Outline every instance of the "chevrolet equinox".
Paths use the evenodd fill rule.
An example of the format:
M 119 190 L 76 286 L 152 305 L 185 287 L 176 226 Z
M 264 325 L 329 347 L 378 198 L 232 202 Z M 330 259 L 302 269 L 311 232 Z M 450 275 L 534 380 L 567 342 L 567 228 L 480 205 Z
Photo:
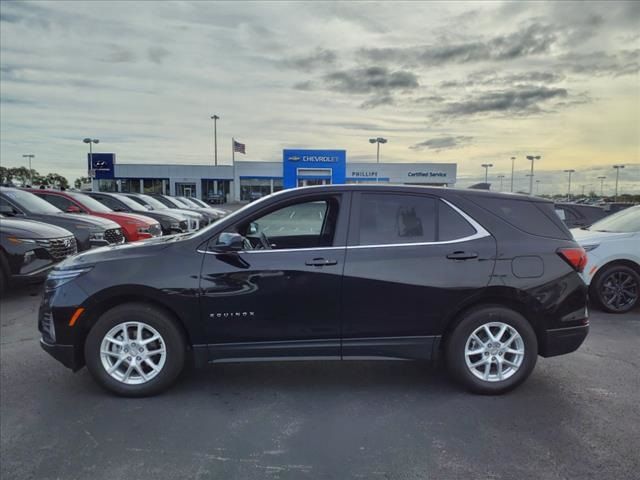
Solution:
M 198 232 L 151 239 L 142 243 L 100 248 L 66 259 L 49 274 L 39 315 L 42 348 L 75 372 L 86 365 L 96 381 L 110 391 L 126 396 L 143 396 L 157 393 L 172 385 L 188 362 L 197 366 L 218 362 L 285 359 L 444 359 L 455 379 L 474 393 L 500 394 L 522 383 L 533 370 L 538 355 L 548 357 L 572 352 L 580 346 L 588 333 L 587 289 L 579 274 L 587 257 L 558 217 L 551 202 L 539 198 L 482 191 L 400 186 L 334 185 L 285 190 L 256 201 Z

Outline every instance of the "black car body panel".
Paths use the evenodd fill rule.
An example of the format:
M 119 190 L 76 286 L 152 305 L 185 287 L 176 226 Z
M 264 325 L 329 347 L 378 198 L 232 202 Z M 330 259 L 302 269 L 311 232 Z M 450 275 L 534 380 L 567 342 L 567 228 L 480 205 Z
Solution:
M 50 213 L 44 213 L 34 212 L 20 202 L 16 197 L 12 196 L 12 192 L 21 192 L 22 194 L 36 196 L 17 189 L 0 187 L 0 204 L 5 208 L 10 206 L 12 216 L 34 220 L 64 228 L 72 233 L 76 239 L 78 251 L 84 251 L 94 247 L 105 246 L 111 244 L 116 244 L 124 242 L 122 230 L 118 224 L 112 221 L 94 216 L 65 213 L 41 199 L 37 199 L 48 204 L 51 209 Z
M 560 217 L 568 228 L 577 228 L 589 226 L 612 213 L 599 206 L 567 203 L 556 203 L 555 208 L 556 212 Z
M 30 220 L 1 217 L 0 222 L 0 275 L 4 275 L 10 284 L 42 280 L 54 265 L 77 252 L 77 245 L 74 237 L 69 231 L 56 226 Z
M 537 336 L 540 355 L 549 356 L 575 351 L 587 334 L 586 287 L 576 270 L 556 253 L 558 248 L 578 246 L 546 200 L 481 191 L 399 186 L 363 186 L 348 185 L 303 188 L 283 191 L 251 203 L 200 232 L 150 240 L 145 243 L 103 248 L 78 255 L 60 265 L 58 269 L 88 269 L 77 279 L 45 293 L 40 314 L 40 331 L 47 331 L 47 322 L 52 323 L 57 335 L 55 342 L 43 337 L 48 349 L 76 369 L 82 367 L 82 346 L 85 336 L 98 317 L 108 309 L 125 301 L 150 302 L 170 313 L 183 329 L 196 363 L 265 358 L 354 358 L 364 357 L 429 358 L 438 352 L 461 313 L 478 305 L 495 304 L 506 305 L 522 314 L 532 324 Z M 270 231 L 269 249 L 255 249 L 271 224 L 267 214 L 288 218 L 296 228 Z M 243 235 L 246 247 L 239 251 L 227 251 L 218 244 L 222 233 Z M 389 227 L 398 242 L 377 242 L 375 236 Z M 86 309 L 74 328 L 68 328 L 69 318 L 78 307 Z M 388 199 L 391 194 L 393 218 L 401 224 L 384 223 Z M 298 205 L 322 209 L 320 217 L 313 208 L 307 214 Z M 518 219 L 522 207 L 530 218 Z M 429 215 L 416 216 L 417 209 L 424 209 Z M 424 241 L 411 241 L 419 235 Z

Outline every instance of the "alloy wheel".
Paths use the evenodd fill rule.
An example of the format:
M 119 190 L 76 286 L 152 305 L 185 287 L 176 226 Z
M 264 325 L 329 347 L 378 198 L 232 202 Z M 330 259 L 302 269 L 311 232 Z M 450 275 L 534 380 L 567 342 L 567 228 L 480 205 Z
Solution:
M 129 385 L 138 385 L 148 382 L 160 373 L 166 361 L 167 354 L 165 341 L 156 329 L 143 322 L 132 321 L 119 324 L 114 327 L 105 334 L 101 343 L 100 352 L 101 363 L 107 373 L 113 378 L 122 383 Z
M 515 328 L 503 322 L 489 322 L 478 327 L 468 338 L 465 344 L 465 358 L 466 364 L 472 374 L 483 381 L 494 382 L 506 380 L 515 374 L 521 366 L 525 357 L 525 348 L 523 339 Z
M 603 303 L 612 310 L 617 311 L 625 311 L 630 307 L 635 304 L 638 298 L 638 283 L 634 276 L 627 272 L 623 271 L 614 271 L 603 280 L 600 293 Z

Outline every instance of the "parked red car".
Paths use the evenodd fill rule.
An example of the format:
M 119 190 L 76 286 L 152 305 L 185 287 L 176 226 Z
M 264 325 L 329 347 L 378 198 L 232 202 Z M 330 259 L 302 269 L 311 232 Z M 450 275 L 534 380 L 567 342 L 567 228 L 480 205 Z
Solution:
M 161 226 L 156 220 L 146 216 L 137 214 L 118 212 L 112 210 L 96 200 L 87 195 L 78 192 L 35 189 L 25 189 L 52 204 L 65 212 L 71 213 L 88 214 L 108 219 L 118 223 L 122 228 L 126 241 L 130 242 L 158 236 L 162 235 Z

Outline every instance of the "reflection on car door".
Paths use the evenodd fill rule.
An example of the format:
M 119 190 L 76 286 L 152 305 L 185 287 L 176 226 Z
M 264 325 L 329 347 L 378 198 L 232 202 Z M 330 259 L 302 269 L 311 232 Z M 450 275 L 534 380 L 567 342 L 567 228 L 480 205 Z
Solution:
M 392 356 L 427 359 L 443 331 L 444 322 L 449 312 L 488 285 L 493 268 L 496 246 L 494 238 L 479 225 L 453 206 L 436 197 L 421 195 L 364 193 L 354 194 L 351 222 L 343 284 L 343 356 Z
M 240 220 L 236 226 L 239 232 L 247 233 L 248 225 L 265 227 L 272 249 L 251 249 L 235 253 L 220 253 L 215 246 L 216 238 L 210 239 L 204 259 L 201 276 L 201 314 L 208 340 L 211 359 L 237 357 L 277 357 L 281 355 L 340 357 L 340 293 L 345 253 L 349 194 L 333 194 L 324 198 L 314 198 L 309 201 L 298 201 L 297 206 L 285 205 L 259 217 Z M 325 216 L 300 221 L 290 218 L 309 211 L 309 202 L 323 202 L 327 207 Z

